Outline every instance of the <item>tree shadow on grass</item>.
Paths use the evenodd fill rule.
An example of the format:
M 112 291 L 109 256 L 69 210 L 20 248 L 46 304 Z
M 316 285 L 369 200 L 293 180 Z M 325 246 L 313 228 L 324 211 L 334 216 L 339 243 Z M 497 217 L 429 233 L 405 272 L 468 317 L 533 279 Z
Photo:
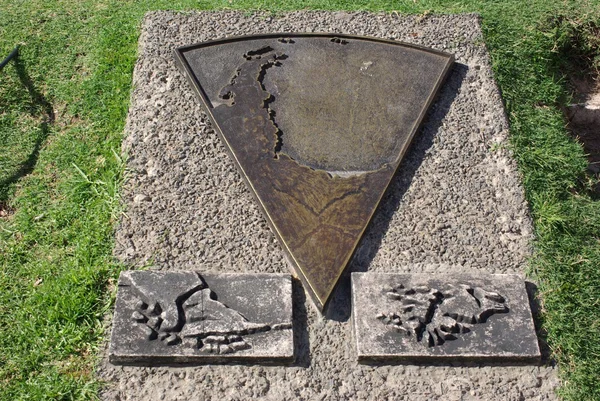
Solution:
M 0 212 L 6 211 L 10 190 L 10 186 L 32 172 L 37 162 L 41 148 L 45 142 L 49 134 L 50 128 L 55 120 L 55 116 L 53 108 L 51 104 L 41 92 L 36 88 L 27 71 L 26 67 L 21 58 L 17 55 L 12 61 L 18 78 L 20 83 L 25 89 L 30 99 L 29 107 L 27 109 L 30 116 L 37 121 L 39 121 L 39 132 L 36 136 L 31 151 L 25 160 L 22 161 L 19 166 L 6 177 L 0 177 Z M 0 146 L 5 146 L 1 143 Z

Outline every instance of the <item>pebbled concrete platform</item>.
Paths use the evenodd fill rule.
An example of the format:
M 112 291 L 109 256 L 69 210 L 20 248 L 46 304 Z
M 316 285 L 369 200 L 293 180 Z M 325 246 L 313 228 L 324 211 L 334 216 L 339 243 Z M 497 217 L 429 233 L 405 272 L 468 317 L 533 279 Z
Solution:
M 133 267 L 150 264 L 162 270 L 185 269 L 212 272 L 289 272 L 285 257 L 214 131 L 210 127 L 195 96 L 175 66 L 171 51 L 174 47 L 232 35 L 284 31 L 335 32 L 397 39 L 455 53 L 457 63 L 423 125 L 362 241 L 349 269 L 357 272 L 430 273 L 458 272 L 521 273 L 531 252 L 532 227 L 516 167 L 506 147 L 508 127 L 476 15 L 409 17 L 393 14 L 300 12 L 272 15 L 228 12 L 178 14 L 162 12 L 148 13 L 143 24 L 123 151 L 128 155 L 128 178 L 122 193 L 127 210 L 116 233 L 115 256 Z M 100 396 L 106 400 L 235 400 L 248 398 L 323 400 L 353 399 L 442 400 L 552 400 L 558 381 L 553 366 L 502 366 L 470 365 L 446 366 L 359 365 L 352 337 L 349 276 L 335 292 L 328 317 L 322 318 L 297 284 L 294 289 L 295 340 L 299 356 L 295 366 L 283 367 L 215 365 L 185 368 L 115 367 L 104 358 L 97 374 L 108 383 Z

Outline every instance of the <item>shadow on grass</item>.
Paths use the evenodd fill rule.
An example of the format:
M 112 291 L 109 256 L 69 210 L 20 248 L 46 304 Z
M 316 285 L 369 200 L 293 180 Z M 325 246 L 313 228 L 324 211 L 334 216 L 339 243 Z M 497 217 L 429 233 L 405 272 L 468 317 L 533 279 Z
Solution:
M 542 309 L 538 295 L 538 288 L 536 284 L 527 280 L 525 283 L 532 315 L 540 349 L 541 357 L 541 363 L 545 365 L 555 365 L 556 361 L 553 359 L 552 352 L 547 342 L 547 333 L 544 328 L 543 324 Z
M 550 60 L 550 68 L 555 76 L 562 77 L 562 86 L 569 102 L 560 106 L 566 119 L 568 132 L 583 147 L 589 163 L 586 177 L 580 179 L 581 184 L 590 181 L 590 188 L 581 188 L 588 193 L 593 201 L 600 201 L 600 13 L 593 13 L 589 15 L 572 15 L 567 13 L 548 16 L 547 20 L 540 26 L 540 30 L 552 38 L 553 56 Z
M 55 115 L 52 105 L 36 87 L 31 79 L 21 58 L 18 55 L 12 59 L 18 77 L 20 82 L 26 90 L 31 100 L 31 105 L 29 109 L 30 116 L 37 120 L 41 120 L 39 128 L 39 133 L 36 137 L 34 143 L 33 148 L 28 156 L 13 173 L 6 177 L 0 178 L 0 211 L 6 210 L 9 194 L 9 187 L 33 171 L 39 157 L 40 150 L 49 135 L 50 127 L 55 122 Z

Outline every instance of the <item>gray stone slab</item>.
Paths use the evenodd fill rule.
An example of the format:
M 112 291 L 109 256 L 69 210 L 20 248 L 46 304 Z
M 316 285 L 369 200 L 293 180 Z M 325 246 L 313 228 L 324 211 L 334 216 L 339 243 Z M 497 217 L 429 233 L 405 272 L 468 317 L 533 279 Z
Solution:
M 518 275 L 488 274 L 418 274 L 352 273 L 353 324 L 359 360 L 455 361 L 490 360 L 501 362 L 540 362 L 540 352 L 524 281 Z
M 292 289 L 291 276 L 287 274 L 201 274 L 191 271 L 128 271 L 120 273 L 109 355 L 110 362 L 117 364 L 137 364 L 150 365 L 244 361 L 261 362 L 279 362 L 292 361 L 294 356 L 292 324 Z

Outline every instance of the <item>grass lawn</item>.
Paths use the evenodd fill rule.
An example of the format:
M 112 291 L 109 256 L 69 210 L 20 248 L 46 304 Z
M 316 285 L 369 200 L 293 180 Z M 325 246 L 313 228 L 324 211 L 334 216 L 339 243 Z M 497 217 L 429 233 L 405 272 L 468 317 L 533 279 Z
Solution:
M 101 319 L 110 306 L 110 289 L 121 267 L 112 260 L 113 231 L 120 214 L 119 189 L 125 169 L 119 154 L 141 19 L 146 11 L 156 9 L 216 9 L 224 7 L 247 10 L 333 9 L 435 13 L 478 12 L 483 16 L 483 30 L 511 123 L 512 145 L 522 173 L 537 236 L 529 273 L 539 281 L 543 305 L 543 327 L 560 369 L 562 398 L 569 400 L 600 400 L 600 201 L 589 192 L 596 179 L 586 174 L 586 161 L 582 146 L 568 136 L 560 107 L 569 101 L 568 83 L 563 74 L 574 62 L 594 64 L 587 56 L 600 49 L 593 44 L 600 28 L 600 2 L 592 1 L 533 0 L 528 2 L 471 0 L 447 2 L 442 0 L 362 1 L 323 0 L 278 2 L 270 0 L 216 1 L 0 0 L 0 59 L 21 43 L 20 57 L 0 71 L 0 386 L 0 400 L 69 400 L 94 399 L 99 385 L 92 374 L 102 336 Z

